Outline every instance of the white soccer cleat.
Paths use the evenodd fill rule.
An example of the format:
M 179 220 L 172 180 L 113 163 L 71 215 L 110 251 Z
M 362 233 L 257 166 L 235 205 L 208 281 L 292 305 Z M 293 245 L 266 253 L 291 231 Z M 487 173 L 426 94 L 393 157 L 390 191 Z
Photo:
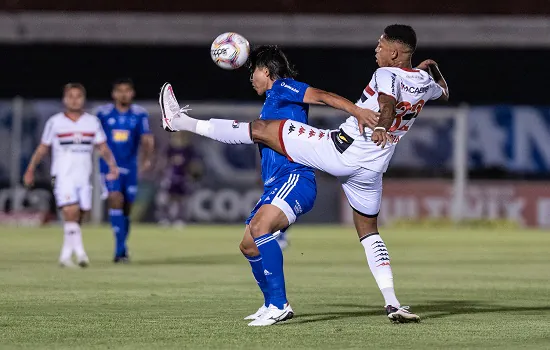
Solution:
M 256 313 L 250 315 L 244 318 L 244 320 L 256 320 L 260 318 L 268 309 L 264 304 L 258 309 Z
M 190 110 L 188 105 L 182 108 L 180 106 L 176 98 L 172 87 L 170 83 L 166 83 L 162 86 L 159 98 L 159 104 L 161 109 L 162 119 L 162 126 L 164 130 L 171 132 L 178 131 L 172 126 L 172 122 L 174 118 L 184 118 L 188 117 L 185 113 Z
M 283 309 L 278 309 L 275 305 L 270 305 L 266 312 L 259 318 L 249 323 L 248 326 L 269 326 L 281 322 L 292 319 L 294 315 L 293 311 L 288 302 Z
M 65 268 L 75 268 L 76 266 L 70 258 L 68 259 L 59 260 L 59 266 Z
M 391 322 L 396 323 L 420 322 L 420 317 L 417 315 L 409 311 L 409 306 L 395 307 L 388 305 L 386 308 L 387 315 Z

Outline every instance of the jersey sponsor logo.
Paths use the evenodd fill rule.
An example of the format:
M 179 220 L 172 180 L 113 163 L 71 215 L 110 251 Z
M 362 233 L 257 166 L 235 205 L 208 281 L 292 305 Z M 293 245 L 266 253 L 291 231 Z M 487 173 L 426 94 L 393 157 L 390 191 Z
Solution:
M 298 136 L 301 136 L 304 132 L 305 134 L 305 128 L 302 126 L 301 126 L 298 132 Z
M 308 138 L 310 138 L 316 135 L 316 133 L 312 128 L 309 132 L 309 134 Z
M 287 83 L 282 82 L 281 85 L 281 86 L 286 88 L 296 93 L 297 93 L 301 92 L 297 89 L 291 86 L 286 84 Z
M 127 142 L 129 138 L 129 131 L 127 130 L 114 129 L 113 131 L 112 129 L 112 138 L 114 142 Z
M 113 117 L 109 118 L 107 122 L 108 122 L 109 125 L 114 125 L 116 122 L 115 118 L 111 118 Z
M 290 134 L 295 131 L 296 127 L 291 123 L 289 127 L 288 135 L 289 134 Z
M 319 134 L 318 140 L 319 138 L 319 140 L 322 139 L 325 135 L 325 134 L 322 130 Z
M 408 86 L 403 83 L 401 83 L 401 89 L 406 92 L 408 93 L 415 94 L 422 94 L 427 92 L 429 88 L 429 86 L 417 87 L 412 87 Z

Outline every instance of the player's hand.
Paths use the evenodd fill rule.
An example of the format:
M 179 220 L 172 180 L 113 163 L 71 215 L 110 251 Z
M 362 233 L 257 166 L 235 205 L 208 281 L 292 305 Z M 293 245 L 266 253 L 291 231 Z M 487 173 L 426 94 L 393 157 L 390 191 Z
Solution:
M 143 173 L 148 171 L 152 168 L 152 164 L 151 160 L 148 159 L 141 161 L 139 169 L 140 173 Z
M 364 127 L 366 126 L 372 129 L 374 129 L 378 123 L 379 116 L 380 114 L 369 109 L 358 108 L 354 116 L 357 118 L 358 124 L 360 134 L 364 134 Z
M 109 172 L 105 177 L 106 179 L 112 181 L 112 180 L 116 180 L 119 176 L 119 171 L 118 167 L 111 167 L 109 168 Z
M 416 68 L 419 69 L 423 70 L 429 73 L 430 73 L 429 68 L 432 66 L 437 66 L 437 64 L 434 60 L 430 59 L 427 59 L 420 63 Z
M 30 187 L 34 184 L 34 172 L 30 170 L 27 170 L 24 175 L 23 180 L 25 186 Z
M 374 131 L 371 137 L 371 140 L 378 146 L 382 146 L 383 149 L 387 143 L 391 143 L 391 139 L 390 134 L 383 130 L 377 130 L 375 131 Z

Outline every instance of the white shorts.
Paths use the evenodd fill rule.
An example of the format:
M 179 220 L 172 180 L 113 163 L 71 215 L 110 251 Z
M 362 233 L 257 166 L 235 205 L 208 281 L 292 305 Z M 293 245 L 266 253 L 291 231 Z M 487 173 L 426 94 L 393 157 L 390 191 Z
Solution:
M 56 201 L 56 203 L 59 208 L 75 204 L 79 205 L 80 209 L 84 211 L 88 211 L 91 210 L 92 202 L 92 187 L 90 184 L 80 185 L 75 185 L 69 182 L 60 181 L 59 179 L 55 179 L 54 190 L 54 194 Z
M 381 204 L 383 173 L 374 171 L 358 166 L 351 166 L 342 160 L 342 154 L 353 144 L 353 139 L 340 130 L 321 130 L 305 124 L 290 120 L 283 121 L 279 130 L 279 139 L 283 150 L 288 159 L 294 162 L 308 166 L 330 174 L 338 178 L 341 183 L 349 203 L 352 208 L 361 215 L 369 217 L 377 217 Z

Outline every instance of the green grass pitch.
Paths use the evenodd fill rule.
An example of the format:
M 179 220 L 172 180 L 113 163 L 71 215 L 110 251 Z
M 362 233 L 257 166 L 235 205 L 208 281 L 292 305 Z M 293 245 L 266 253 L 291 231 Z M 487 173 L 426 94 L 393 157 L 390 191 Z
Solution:
M 92 266 L 87 269 L 61 269 L 56 264 L 62 237 L 59 228 L 0 228 L 0 349 L 300 349 L 371 349 L 394 348 L 416 349 L 483 348 L 505 349 L 531 348 L 550 349 L 550 232 L 518 229 L 455 229 L 418 228 L 383 228 L 382 232 L 391 256 L 398 299 L 424 318 L 420 324 L 393 325 L 385 318 L 383 300 L 368 268 L 363 250 L 352 228 L 329 226 L 296 226 L 291 232 L 291 246 L 285 253 L 287 293 L 297 316 L 288 322 L 270 327 L 250 328 L 242 318 L 260 307 L 261 297 L 247 263 L 237 248 L 244 227 L 238 226 L 191 226 L 182 231 L 152 226 L 135 226 L 131 238 L 132 264 L 123 266 L 111 264 L 112 238 L 109 227 L 84 227 L 84 238 Z

